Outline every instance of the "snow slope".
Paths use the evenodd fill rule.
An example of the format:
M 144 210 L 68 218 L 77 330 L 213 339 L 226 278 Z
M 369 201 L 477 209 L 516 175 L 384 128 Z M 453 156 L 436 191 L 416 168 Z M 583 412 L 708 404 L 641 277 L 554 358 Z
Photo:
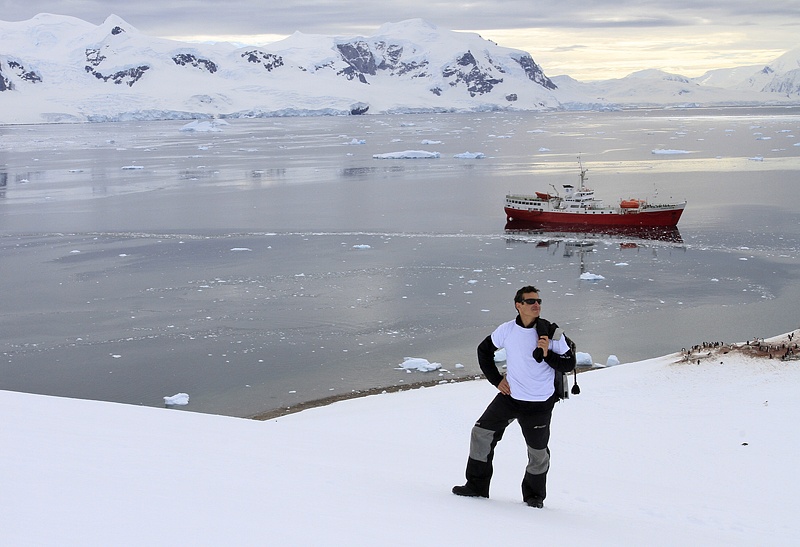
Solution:
M 491 500 L 452 496 L 449 488 L 462 482 L 471 425 L 497 391 L 483 380 L 349 400 L 264 422 L 177 411 L 0 391 L 0 428 L 4 450 L 0 479 L 0 544 L 19 547 L 48 545 L 123 546 L 174 544 L 201 546 L 238 545 L 482 545 L 519 543 L 522 538 L 544 544 L 611 546 L 628 545 L 795 545 L 800 532 L 794 509 L 800 477 L 793 469 L 800 446 L 795 424 L 800 420 L 800 363 L 715 351 L 711 355 L 681 361 L 679 354 L 580 374 L 581 394 L 557 405 L 553 418 L 552 459 L 545 509 L 533 509 L 521 503 L 519 486 L 526 461 L 524 443 L 514 423 L 498 447 Z M 786 342 L 786 335 L 769 343 Z

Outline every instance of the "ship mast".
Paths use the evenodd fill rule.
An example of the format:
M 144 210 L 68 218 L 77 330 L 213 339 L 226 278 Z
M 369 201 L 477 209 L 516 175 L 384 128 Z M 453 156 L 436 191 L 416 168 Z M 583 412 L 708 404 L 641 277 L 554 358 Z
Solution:
M 578 157 L 580 173 L 580 191 L 584 191 L 584 183 L 586 179 L 587 179 L 586 174 L 588 172 L 588 168 L 586 169 L 583 168 L 580 154 Z

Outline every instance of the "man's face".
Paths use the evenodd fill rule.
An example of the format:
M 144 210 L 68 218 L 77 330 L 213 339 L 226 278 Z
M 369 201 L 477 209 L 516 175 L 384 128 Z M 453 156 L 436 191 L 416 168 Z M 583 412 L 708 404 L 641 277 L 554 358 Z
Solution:
M 522 293 L 522 302 L 516 302 L 515 305 L 519 313 L 523 323 L 527 324 L 539 317 L 541 309 L 541 302 L 538 293 L 534 292 Z

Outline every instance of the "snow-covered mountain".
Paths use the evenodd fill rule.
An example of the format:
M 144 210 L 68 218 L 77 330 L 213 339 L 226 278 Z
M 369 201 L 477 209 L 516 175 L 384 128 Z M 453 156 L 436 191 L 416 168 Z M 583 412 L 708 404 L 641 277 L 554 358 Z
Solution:
M 474 34 L 451 32 L 417 19 L 383 26 L 370 37 L 344 38 L 297 33 L 267 47 L 237 47 L 230 44 L 192 44 L 149 37 L 114 15 L 98 27 L 71 17 L 41 14 L 26 22 L 0 23 L 0 33 L 3 37 L 0 55 L 0 122 L 94 120 L 136 118 L 189 118 L 207 116 L 250 116 L 384 112 L 399 110 L 470 110 L 515 107 L 522 109 L 558 108 L 553 84 L 528 53 L 499 46 Z
M 750 66 L 713 70 L 697 78 L 690 78 L 653 69 L 636 72 L 623 78 L 588 82 L 579 82 L 567 76 L 558 76 L 551 79 L 558 87 L 557 95 L 564 108 L 601 108 L 675 106 L 732 106 L 737 105 L 800 104 L 800 49 L 788 52 L 767 66 Z
M 286 39 L 263 47 L 241 47 L 230 44 L 193 44 L 146 36 L 116 15 L 97 26 L 69 16 L 41 14 L 25 22 L 0 22 L 0 123 L 25 123 L 143 119 L 174 119 L 400 112 L 477 111 L 505 109 L 534 110 L 569 108 L 617 108 L 631 105 L 687 104 L 752 104 L 800 101 L 798 52 L 735 78 L 729 74 L 694 80 L 650 70 L 615 81 L 582 83 L 563 77 L 550 80 L 528 52 L 499 46 L 472 33 L 452 32 L 418 19 L 383 25 L 372 36 L 338 37 L 296 33 Z M 721 88 L 707 85 L 711 81 L 725 83 Z
M 797 96 L 800 92 L 800 47 L 786 53 L 747 78 L 737 86 L 742 89 L 751 89 L 756 91 L 777 93 Z

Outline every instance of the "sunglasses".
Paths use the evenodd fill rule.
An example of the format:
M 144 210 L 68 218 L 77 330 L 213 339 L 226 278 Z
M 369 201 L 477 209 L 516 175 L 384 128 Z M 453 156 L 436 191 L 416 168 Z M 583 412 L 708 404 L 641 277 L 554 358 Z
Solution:
M 543 299 L 539 298 L 526 298 L 528 299 L 523 299 L 518 301 L 519 303 L 523 303 L 529 305 L 537 304 L 541 304 Z

